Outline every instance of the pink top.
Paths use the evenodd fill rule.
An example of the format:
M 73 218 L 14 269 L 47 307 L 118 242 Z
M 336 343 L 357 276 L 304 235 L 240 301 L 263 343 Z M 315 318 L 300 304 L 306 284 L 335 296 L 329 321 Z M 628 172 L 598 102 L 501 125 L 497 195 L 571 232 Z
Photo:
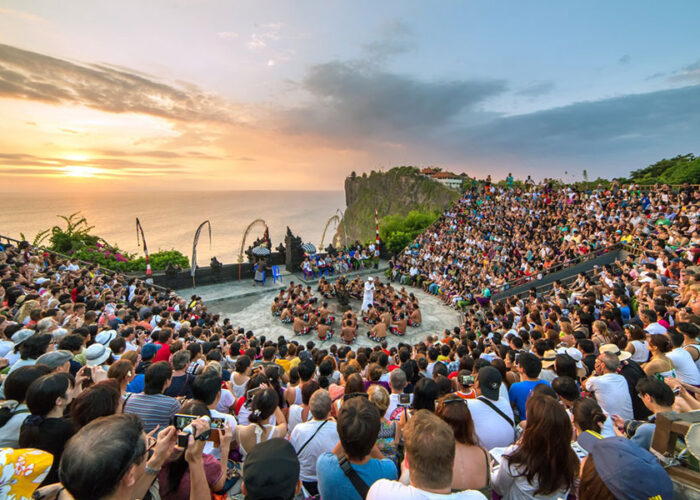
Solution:
M 162 500 L 189 500 L 190 496 L 190 478 L 189 467 L 184 473 L 176 491 L 168 493 L 169 489 L 168 480 L 168 464 L 166 463 L 161 470 L 158 476 L 159 482 L 159 487 Z M 211 491 L 214 486 L 220 479 L 223 473 L 221 469 L 219 461 L 211 455 L 207 454 L 203 454 L 203 462 L 205 475 Z

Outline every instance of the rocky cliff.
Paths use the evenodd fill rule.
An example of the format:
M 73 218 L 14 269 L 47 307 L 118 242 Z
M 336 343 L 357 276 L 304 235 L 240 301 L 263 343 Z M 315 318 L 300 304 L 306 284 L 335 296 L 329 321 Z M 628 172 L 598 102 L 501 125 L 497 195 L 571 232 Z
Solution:
M 459 197 L 458 192 L 420 174 L 418 169 L 411 167 L 397 167 L 385 172 L 374 172 L 360 176 L 352 175 L 345 179 L 346 208 L 343 222 L 349 242 L 357 240 L 364 242 L 375 237 L 374 211 L 376 207 L 380 219 L 388 215 L 406 215 L 412 210 L 431 211 L 442 210 Z

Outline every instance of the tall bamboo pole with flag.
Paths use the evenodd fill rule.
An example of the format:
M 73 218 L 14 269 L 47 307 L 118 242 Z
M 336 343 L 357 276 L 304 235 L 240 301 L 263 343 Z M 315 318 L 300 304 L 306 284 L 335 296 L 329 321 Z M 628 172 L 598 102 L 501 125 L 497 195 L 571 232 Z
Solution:
M 196 287 L 195 276 L 197 265 L 196 261 L 197 253 L 197 246 L 201 231 L 205 225 L 208 225 L 208 229 L 210 244 L 210 250 L 212 241 L 211 234 L 211 225 L 209 219 L 200 224 L 196 231 L 193 242 L 192 256 L 191 263 L 191 274 L 193 285 L 193 287 Z
M 143 228 L 138 217 L 137 216 L 136 222 L 137 245 L 140 246 L 142 242 L 143 246 L 146 264 L 146 275 L 147 279 L 151 279 L 152 273 L 148 251 Z

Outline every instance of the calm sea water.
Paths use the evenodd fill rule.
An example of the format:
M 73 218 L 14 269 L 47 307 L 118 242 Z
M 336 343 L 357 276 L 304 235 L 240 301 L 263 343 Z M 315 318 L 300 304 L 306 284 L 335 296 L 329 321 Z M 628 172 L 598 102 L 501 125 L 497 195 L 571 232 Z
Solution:
M 95 228 L 94 233 L 130 252 L 140 253 L 136 240 L 135 217 L 139 218 L 144 229 L 149 251 L 176 249 L 191 257 L 192 242 L 197 226 L 206 219 L 210 220 L 212 229 L 212 245 L 210 250 L 207 232 L 202 231 L 198 248 L 198 265 L 208 265 L 211 256 L 215 256 L 223 263 L 235 263 L 240 250 L 241 240 L 246 227 L 257 218 L 265 220 L 269 228 L 273 246 L 277 246 L 285 235 L 287 226 L 304 241 L 319 245 L 325 223 L 339 208 L 345 210 L 345 200 L 343 191 L 302 192 L 288 191 L 233 191 L 229 192 L 126 193 L 24 194 L 0 194 L 0 234 L 17 238 L 22 231 L 30 242 L 37 232 L 57 224 L 63 227 L 64 222 L 55 216 L 80 211 Z M 246 247 L 263 234 L 262 226 L 257 226 L 249 234 Z M 325 245 L 329 243 L 334 233 L 333 222 L 326 235 Z

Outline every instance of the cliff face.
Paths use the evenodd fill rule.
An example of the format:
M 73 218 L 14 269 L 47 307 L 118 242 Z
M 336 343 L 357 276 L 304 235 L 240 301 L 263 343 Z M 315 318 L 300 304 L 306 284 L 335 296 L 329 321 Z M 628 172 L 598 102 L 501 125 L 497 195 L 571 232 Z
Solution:
M 377 208 L 379 219 L 388 215 L 406 215 L 412 210 L 433 211 L 442 210 L 459 197 L 459 193 L 433 180 L 420 175 L 414 167 L 396 167 L 387 172 L 375 172 L 356 177 L 351 176 L 345 179 L 346 208 L 343 221 L 349 242 L 357 240 L 364 242 L 375 237 L 374 209 Z

